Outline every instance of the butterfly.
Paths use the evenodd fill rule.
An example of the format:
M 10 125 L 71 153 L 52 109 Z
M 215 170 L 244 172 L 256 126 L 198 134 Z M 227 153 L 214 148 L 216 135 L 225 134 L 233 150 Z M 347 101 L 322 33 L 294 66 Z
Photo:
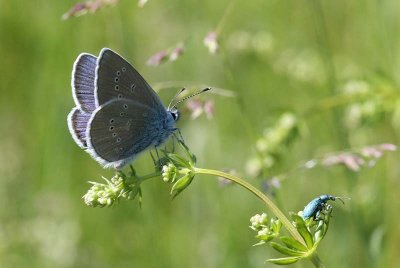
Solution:
M 130 63 L 109 48 L 103 48 L 98 57 L 85 53 L 80 54 L 73 65 L 71 86 L 73 98 L 76 106 L 72 109 L 67 118 L 69 130 L 75 142 L 105 168 L 121 169 L 126 165 L 131 162 L 141 153 L 147 149 L 152 147 L 156 148 L 165 142 L 177 129 L 175 124 L 180 114 L 175 105 L 171 107 L 171 102 L 168 108 L 164 106 L 159 97 L 151 87 Z

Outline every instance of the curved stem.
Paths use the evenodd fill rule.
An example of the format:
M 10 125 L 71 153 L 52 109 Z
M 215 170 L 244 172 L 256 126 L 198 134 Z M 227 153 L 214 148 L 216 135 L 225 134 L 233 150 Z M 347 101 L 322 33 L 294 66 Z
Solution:
M 262 192 L 246 181 L 242 179 L 231 174 L 215 170 L 206 169 L 198 168 L 194 168 L 194 172 L 198 174 L 214 175 L 215 176 L 222 177 L 229 180 L 234 182 L 240 185 L 251 192 L 264 202 L 271 210 L 274 214 L 282 223 L 290 234 L 297 240 L 301 243 L 305 245 L 305 243 L 302 237 L 278 207 L 265 195 Z

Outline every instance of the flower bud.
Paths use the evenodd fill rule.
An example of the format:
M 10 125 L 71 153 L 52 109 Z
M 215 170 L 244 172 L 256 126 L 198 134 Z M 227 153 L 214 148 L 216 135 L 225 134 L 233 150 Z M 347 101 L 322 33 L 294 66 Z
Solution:
M 251 224 L 251 228 L 254 230 L 260 230 L 265 227 L 268 223 L 268 217 L 266 213 L 262 213 L 261 215 L 257 214 L 252 217 L 251 218 L 250 220 Z
M 164 165 L 162 169 L 162 177 L 165 182 L 167 182 L 171 183 L 175 181 L 177 173 L 177 169 L 175 165 L 171 162 L 167 164 L 169 165 Z

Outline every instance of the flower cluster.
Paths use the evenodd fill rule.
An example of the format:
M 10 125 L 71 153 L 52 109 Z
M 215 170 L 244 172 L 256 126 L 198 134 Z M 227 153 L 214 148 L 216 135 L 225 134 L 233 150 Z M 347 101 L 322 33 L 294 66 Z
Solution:
M 290 113 L 283 113 L 278 120 L 278 121 L 273 127 L 265 129 L 262 137 L 257 140 L 256 144 L 257 156 L 249 160 L 246 167 L 248 174 L 254 176 L 258 176 L 264 168 L 271 168 L 276 162 L 286 146 L 290 145 L 299 135 L 300 131 L 299 122 L 297 118 L 294 114 Z
M 106 6 L 114 5 L 119 1 L 117 0 L 96 0 L 92 1 L 87 1 L 82 3 L 78 3 L 74 5 L 71 9 L 64 14 L 63 13 L 62 19 L 64 20 L 69 19 L 72 17 L 76 17 L 90 13 L 94 13 L 100 9 Z
M 176 166 L 172 163 L 171 162 L 162 167 L 162 177 L 165 182 L 167 182 L 171 183 L 175 182 L 177 174 L 177 170 Z
M 183 55 L 185 47 L 183 41 L 176 46 L 172 48 L 163 50 L 156 53 L 147 60 L 146 64 L 150 66 L 158 66 L 163 63 L 168 61 L 173 62 L 171 61 L 176 61 L 179 57 Z
M 318 84 L 323 83 L 326 79 L 326 74 L 324 73 L 323 62 L 319 56 L 315 51 L 311 50 L 307 50 L 287 49 L 280 53 L 277 57 L 273 64 L 274 70 L 278 73 L 284 74 L 288 76 L 293 79 L 303 82 Z
M 194 178 L 195 174 L 194 170 L 196 161 L 196 157 L 191 153 L 186 145 L 181 141 L 179 141 L 179 144 L 182 149 L 187 157 L 187 158 L 183 157 L 179 154 L 171 153 L 164 152 L 167 159 L 168 159 L 168 163 L 162 167 L 162 177 L 163 181 L 170 183 L 174 183 L 171 189 L 171 194 L 174 198 L 178 195 L 190 185 Z
M 140 188 L 138 184 L 128 184 L 126 176 L 122 173 L 118 173 L 109 180 L 103 177 L 106 182 L 104 185 L 104 183 L 90 182 L 93 185 L 83 197 L 85 204 L 92 207 L 108 207 L 113 205 L 117 201 L 122 198 L 133 200 L 140 192 Z
M 267 214 L 265 213 L 261 213 L 263 214 L 257 214 L 250 218 L 251 225 L 250 228 L 257 232 L 256 238 L 258 238 L 259 239 L 261 244 L 264 243 L 271 241 L 271 240 L 279 235 L 280 230 L 282 226 L 282 224 L 278 219 L 272 218 L 269 221 Z
M 271 177 L 263 181 L 262 184 L 262 189 L 265 193 L 269 193 L 269 194 L 273 195 L 276 193 L 277 189 L 280 189 L 281 187 L 281 181 L 279 177 Z
M 394 89 L 389 85 L 378 81 L 353 80 L 349 80 L 340 88 L 346 98 L 353 100 L 346 108 L 344 120 L 347 127 L 351 129 L 355 129 L 363 125 L 376 122 L 384 118 L 385 114 L 394 110 L 395 110 L 396 102 L 399 98 L 392 98 Z
M 208 49 L 211 54 L 215 54 L 217 53 L 219 49 L 219 45 L 217 32 L 213 31 L 210 32 L 209 31 L 203 41 L 204 44 Z
M 383 156 L 385 152 L 390 151 L 397 151 L 397 146 L 393 144 L 379 144 L 381 145 L 369 146 L 361 148 L 361 150 L 353 152 L 343 152 L 326 156 L 321 160 L 322 165 L 326 166 L 343 165 L 350 170 L 354 171 L 358 171 L 365 166 L 370 167 L 374 166 L 379 159 Z
M 354 171 L 358 171 L 362 165 L 366 164 L 365 163 L 364 159 L 357 155 L 358 154 L 350 153 L 342 153 L 340 154 L 327 156 L 327 157 L 323 159 L 322 164 L 326 166 L 332 166 L 341 164 L 345 166 L 350 170 Z
M 214 114 L 214 103 L 212 100 L 208 100 L 204 101 L 200 99 L 196 98 L 191 100 L 187 102 L 185 106 L 188 111 L 189 109 L 189 111 L 191 115 L 191 119 L 195 119 L 199 117 L 200 115 L 204 113 L 208 119 L 212 119 Z

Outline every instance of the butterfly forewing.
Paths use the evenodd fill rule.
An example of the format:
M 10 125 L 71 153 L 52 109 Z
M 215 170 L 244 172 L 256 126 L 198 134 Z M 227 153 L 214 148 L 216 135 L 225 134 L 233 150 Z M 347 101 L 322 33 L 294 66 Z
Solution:
M 84 53 L 80 54 L 74 64 L 72 75 L 72 89 L 74 98 L 76 105 L 86 112 L 90 112 L 94 111 L 96 107 L 95 104 L 94 90 L 95 86 L 95 72 L 97 64 L 97 58 L 89 54 Z
M 160 99 L 140 74 L 124 59 L 110 49 L 105 48 L 101 52 L 98 59 L 98 65 L 96 73 L 96 93 L 98 105 L 99 106 L 112 99 L 123 98 L 130 99 L 153 108 L 160 112 L 165 112 L 165 109 Z
M 114 99 L 99 107 L 94 113 L 89 124 L 90 126 L 87 133 L 90 150 L 93 150 L 95 157 L 99 157 L 107 162 L 114 162 L 126 159 L 133 159 L 139 153 L 151 145 L 152 141 L 146 138 L 153 121 L 148 119 L 157 118 L 157 114 L 155 110 L 137 102 L 126 99 Z

